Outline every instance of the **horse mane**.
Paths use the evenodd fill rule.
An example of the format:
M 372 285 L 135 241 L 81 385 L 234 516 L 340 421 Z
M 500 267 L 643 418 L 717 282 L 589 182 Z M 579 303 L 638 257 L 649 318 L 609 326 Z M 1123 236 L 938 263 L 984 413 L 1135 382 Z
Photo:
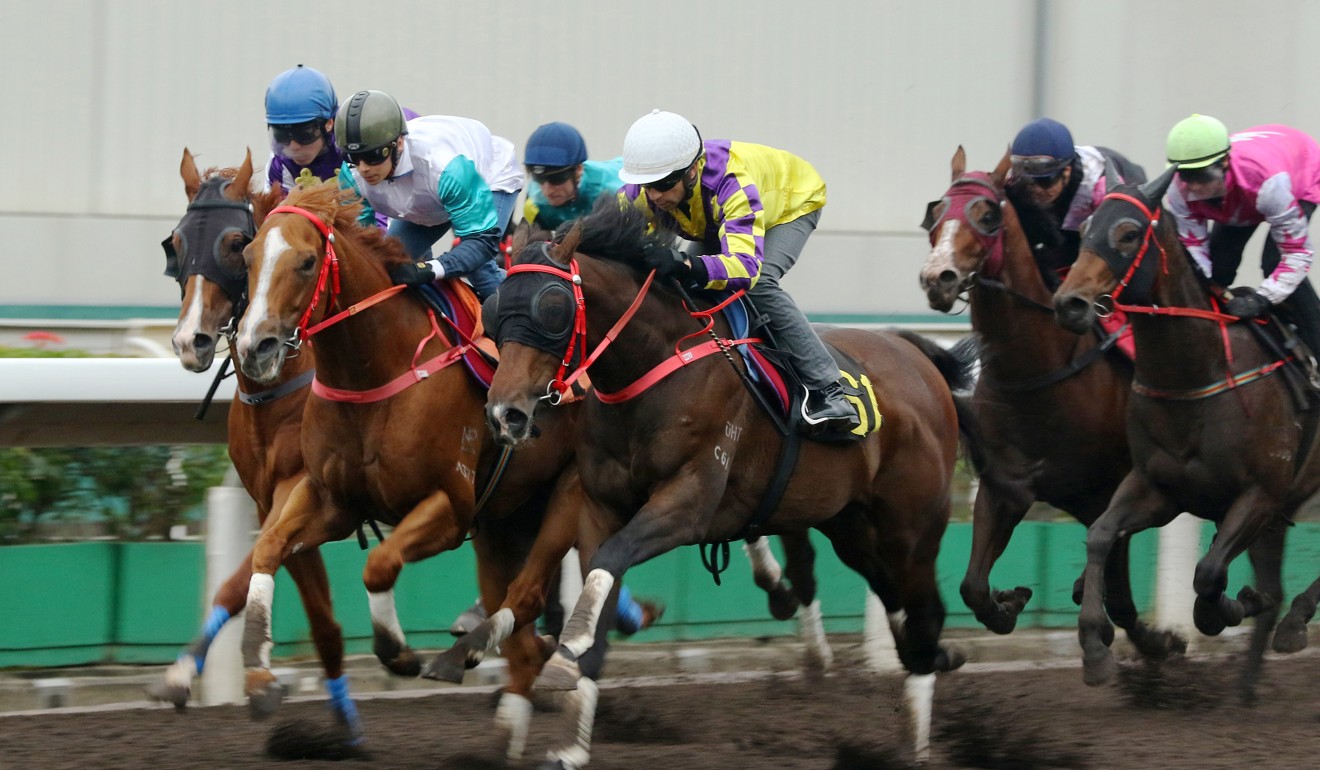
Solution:
M 340 188 L 336 179 L 330 179 L 316 185 L 298 186 L 279 204 L 302 208 L 314 213 L 324 222 L 328 222 L 339 237 L 349 238 L 371 253 L 383 265 L 387 267 L 412 260 L 399 240 L 386 237 L 382 229 L 373 225 L 364 226 L 357 221 L 362 209 L 359 196 L 351 190 Z
M 580 219 L 575 227 L 579 231 L 580 239 L 576 249 L 592 256 L 616 262 L 640 271 L 650 270 L 641 262 L 641 253 L 646 245 L 660 243 L 669 243 L 673 235 L 665 231 L 652 232 L 647 214 L 634 205 L 622 203 L 614 196 L 601 196 L 595 203 L 591 212 Z M 561 232 L 556 232 L 555 241 L 562 243 L 567 236 L 561 226 Z
M 1046 251 L 1063 246 L 1063 240 L 1060 230 L 1060 223 L 1050 211 L 1041 208 L 1033 203 L 1025 186 L 1019 185 L 1009 185 L 1005 191 L 1006 198 L 1013 206 L 1033 254 L 1037 252 L 1037 245 L 1042 243 Z

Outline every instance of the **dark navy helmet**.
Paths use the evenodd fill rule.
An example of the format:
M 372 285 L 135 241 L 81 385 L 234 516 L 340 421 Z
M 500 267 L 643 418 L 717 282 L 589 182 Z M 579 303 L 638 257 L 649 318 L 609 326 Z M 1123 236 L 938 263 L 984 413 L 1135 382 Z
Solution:
M 1071 133 L 1063 124 L 1048 118 L 1041 118 L 1028 124 L 1019 131 L 1012 144 L 1011 153 L 1015 173 L 1031 177 L 1047 177 L 1055 175 L 1072 162 L 1076 153 Z
M 579 165 L 587 160 L 587 150 L 583 137 L 573 126 L 562 122 L 553 122 L 542 125 L 536 129 L 527 141 L 524 163 L 533 174 L 542 174 Z

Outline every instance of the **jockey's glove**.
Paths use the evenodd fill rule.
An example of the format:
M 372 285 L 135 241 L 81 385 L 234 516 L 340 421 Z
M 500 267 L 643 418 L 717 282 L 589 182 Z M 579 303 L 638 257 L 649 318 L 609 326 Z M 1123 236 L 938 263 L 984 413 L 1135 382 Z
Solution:
M 687 262 L 687 256 L 681 251 L 665 244 L 649 243 L 643 247 L 642 254 L 643 262 L 656 272 L 657 277 L 662 279 L 673 277 L 681 280 L 685 278 L 691 269 Z
M 429 283 L 445 276 L 445 270 L 438 260 L 433 259 L 428 261 L 415 261 L 393 265 L 388 270 L 392 282 L 396 284 L 417 285 Z
M 1266 298 L 1254 289 L 1239 287 L 1232 290 L 1233 295 L 1224 308 L 1224 312 L 1242 319 L 1250 319 L 1258 317 L 1267 313 L 1271 304 Z

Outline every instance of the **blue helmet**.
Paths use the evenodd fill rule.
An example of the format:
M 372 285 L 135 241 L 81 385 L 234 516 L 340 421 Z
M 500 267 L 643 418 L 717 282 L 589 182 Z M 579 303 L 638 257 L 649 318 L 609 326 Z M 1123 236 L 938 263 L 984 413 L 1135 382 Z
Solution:
M 317 70 L 300 64 L 295 68 L 281 73 L 269 84 L 265 97 L 266 119 L 268 124 L 278 125 L 304 123 L 316 119 L 331 119 L 335 117 L 338 104 L 333 87 L 327 77 Z
M 541 167 L 536 173 L 578 165 L 587 160 L 587 150 L 583 137 L 573 126 L 560 122 L 553 122 L 542 125 L 536 129 L 527 141 L 524 164 L 530 168 Z
M 1045 177 L 1054 175 L 1070 164 L 1076 153 L 1071 133 L 1063 124 L 1048 118 L 1041 118 L 1028 124 L 1019 131 L 1012 144 L 1011 151 L 1012 159 L 1016 171 L 1026 176 Z

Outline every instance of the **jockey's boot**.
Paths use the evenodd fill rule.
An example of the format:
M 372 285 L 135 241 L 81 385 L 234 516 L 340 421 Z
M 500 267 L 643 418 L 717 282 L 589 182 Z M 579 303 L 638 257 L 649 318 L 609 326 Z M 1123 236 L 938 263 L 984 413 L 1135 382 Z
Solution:
M 860 426 L 860 420 L 852 404 L 846 399 L 841 386 L 836 381 L 818 390 L 810 390 L 802 406 L 802 418 L 806 424 L 815 428 L 835 428 L 845 431 L 850 431 Z

